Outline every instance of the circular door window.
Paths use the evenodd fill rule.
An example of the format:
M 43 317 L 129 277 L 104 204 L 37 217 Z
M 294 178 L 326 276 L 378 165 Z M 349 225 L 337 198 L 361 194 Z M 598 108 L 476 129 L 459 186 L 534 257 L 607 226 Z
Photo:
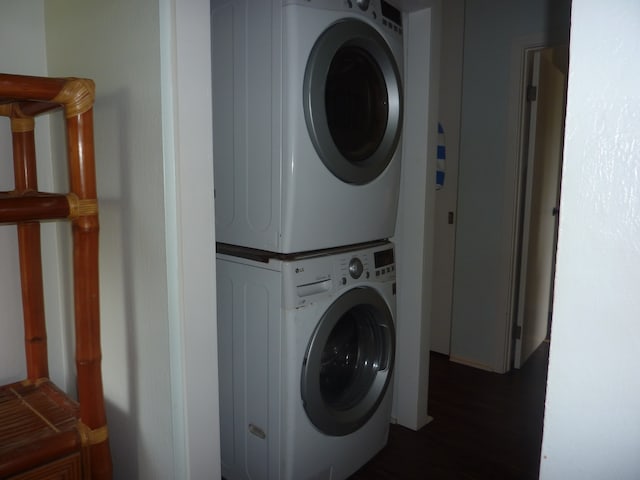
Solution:
M 382 36 L 368 24 L 354 19 L 346 19 L 333 24 L 320 36 L 313 48 L 306 67 L 304 83 L 304 108 L 307 127 L 313 144 L 319 156 L 327 168 L 345 183 L 364 184 L 375 179 L 387 166 L 394 154 L 400 137 L 402 109 L 402 99 L 399 72 L 391 51 Z
M 353 288 L 337 299 L 327 310 L 319 322 L 309 342 L 303 364 L 301 382 L 301 394 L 305 410 L 312 423 L 325 434 L 339 436 L 354 432 L 367 422 L 375 412 L 383 398 L 391 378 L 395 351 L 395 332 L 392 316 L 386 303 L 376 291 L 368 287 Z

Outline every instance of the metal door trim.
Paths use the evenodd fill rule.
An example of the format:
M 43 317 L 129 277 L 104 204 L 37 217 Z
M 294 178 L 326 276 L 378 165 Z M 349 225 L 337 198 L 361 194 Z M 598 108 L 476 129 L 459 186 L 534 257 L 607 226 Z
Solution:
M 356 287 L 341 295 L 327 309 L 318 323 L 309 341 L 302 366 L 301 383 L 301 395 L 304 408 L 310 421 L 323 433 L 335 436 L 342 436 L 356 431 L 372 417 L 385 396 L 393 371 L 395 355 L 395 330 L 392 313 L 382 295 L 371 287 Z M 369 325 L 378 350 L 375 355 L 370 355 L 365 359 L 358 358 L 358 369 L 363 359 L 371 362 L 366 368 L 369 379 L 367 390 L 362 393 L 353 388 L 348 389 L 358 401 L 344 408 L 333 405 L 324 397 L 321 385 L 322 356 L 330 335 L 338 323 L 348 314 L 357 314 L 363 316 L 364 326 Z M 362 353 L 359 342 L 358 357 Z
M 305 119 L 311 140 L 320 158 L 328 169 L 337 177 L 346 183 L 357 184 L 366 184 L 378 177 L 386 168 L 395 153 L 400 137 L 402 122 L 402 90 L 399 71 L 392 52 L 383 37 L 370 25 L 355 19 L 343 19 L 329 26 L 317 40 L 310 54 L 305 71 L 303 90 L 303 100 Z M 325 105 L 325 90 L 329 68 L 337 52 L 344 47 L 354 47 L 363 50 L 374 59 L 383 77 L 387 93 L 387 112 L 386 127 L 376 149 L 368 158 L 355 163 L 346 158 L 335 144 L 328 123 Z

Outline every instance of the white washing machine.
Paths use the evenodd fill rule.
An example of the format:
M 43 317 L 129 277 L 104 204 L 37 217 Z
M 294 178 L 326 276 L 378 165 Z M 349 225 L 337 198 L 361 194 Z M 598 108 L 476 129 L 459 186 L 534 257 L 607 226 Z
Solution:
M 219 242 L 280 253 L 293 253 L 349 245 L 392 237 L 395 225 L 400 177 L 400 144 L 403 104 L 401 75 L 403 66 L 402 18 L 400 11 L 385 0 L 212 0 L 213 131 L 215 172 L 216 234 Z
M 227 480 L 247 479 L 292 480 L 337 480 L 346 478 L 366 463 L 387 443 L 392 397 L 391 381 L 395 354 L 395 266 L 393 245 L 384 241 L 354 251 L 338 250 L 299 258 L 243 258 L 217 252 L 220 406 L 222 473 Z

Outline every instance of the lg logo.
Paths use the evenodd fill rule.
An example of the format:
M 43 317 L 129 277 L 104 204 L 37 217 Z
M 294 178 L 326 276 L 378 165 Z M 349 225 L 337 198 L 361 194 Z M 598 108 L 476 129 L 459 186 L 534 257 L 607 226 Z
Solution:
M 304 272 L 304 268 L 302 267 L 296 267 L 295 272 L 296 274 Z

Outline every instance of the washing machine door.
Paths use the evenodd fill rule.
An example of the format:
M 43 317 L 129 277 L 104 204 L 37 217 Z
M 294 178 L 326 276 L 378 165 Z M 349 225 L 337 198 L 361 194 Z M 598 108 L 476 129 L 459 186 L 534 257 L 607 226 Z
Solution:
M 345 19 L 331 25 L 317 40 L 308 59 L 304 77 L 303 98 L 306 123 L 313 145 L 324 164 L 334 175 L 346 183 L 365 184 L 375 179 L 387 166 L 395 153 L 400 136 L 402 117 L 402 96 L 399 70 L 392 53 L 385 40 L 374 28 L 359 20 Z
M 334 436 L 346 435 L 355 431 L 365 424 L 374 413 L 384 396 L 391 378 L 395 354 L 395 330 L 391 313 L 385 301 L 377 291 L 369 287 L 357 287 L 341 295 L 326 311 L 320 320 L 309 342 L 303 363 L 301 381 L 301 394 L 304 407 L 310 421 L 323 433 Z

